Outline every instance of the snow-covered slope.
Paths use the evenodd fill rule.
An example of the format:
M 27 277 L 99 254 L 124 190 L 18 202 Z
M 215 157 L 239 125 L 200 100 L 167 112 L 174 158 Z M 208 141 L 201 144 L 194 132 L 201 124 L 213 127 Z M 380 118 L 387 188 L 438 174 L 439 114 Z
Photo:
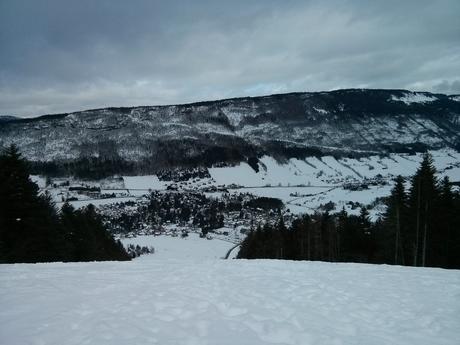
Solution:
M 430 95 L 425 94 L 427 93 L 411 92 L 413 93 L 407 93 L 402 96 L 398 97 L 394 95 L 393 94 L 391 100 L 395 101 L 399 101 L 403 102 L 407 105 L 409 105 L 413 103 L 422 103 L 433 102 L 437 100 L 438 98 L 434 96 Z
M 354 89 L 328 92 L 283 94 L 261 97 L 232 99 L 183 105 L 99 109 L 67 114 L 46 116 L 32 119 L 13 120 L 0 123 L 0 146 L 17 144 L 26 157 L 35 161 L 72 160 L 85 157 L 142 162 L 142 171 L 178 165 L 210 165 L 217 162 L 242 161 L 248 158 L 263 155 L 288 158 L 312 155 L 320 156 L 329 154 L 342 155 L 361 153 L 416 152 L 429 148 L 458 148 L 460 144 L 460 103 L 454 98 L 445 95 L 397 90 L 358 90 Z
M 350 158 L 335 158 L 331 156 L 317 157 L 307 157 L 303 159 L 291 159 L 283 163 L 279 163 L 272 158 L 267 156 L 262 157 L 259 161 L 259 171 L 257 172 L 245 162 L 229 167 L 210 168 L 209 172 L 214 181 L 218 184 L 234 184 L 247 187 L 259 187 L 268 185 L 275 186 L 294 186 L 298 185 L 311 186 L 333 186 L 345 183 L 360 182 L 370 179 L 380 178 L 384 180 L 390 180 L 398 175 L 407 176 L 413 175 L 422 160 L 422 154 L 391 154 L 387 156 L 380 156 L 374 155 L 358 159 Z M 431 151 L 435 166 L 440 173 L 449 176 L 451 180 L 460 181 L 460 153 L 453 150 L 441 150 L 439 151 Z
M 460 271 L 453 270 L 350 264 L 336 264 L 315 262 L 215 260 L 194 261 L 157 259 L 154 253 L 129 262 L 29 264 L 0 266 L 0 343 L 19 345 L 41 344 L 54 345 L 180 344 L 201 345 L 315 344 L 418 345 L 456 345 L 460 336 L 459 320 L 460 306 Z

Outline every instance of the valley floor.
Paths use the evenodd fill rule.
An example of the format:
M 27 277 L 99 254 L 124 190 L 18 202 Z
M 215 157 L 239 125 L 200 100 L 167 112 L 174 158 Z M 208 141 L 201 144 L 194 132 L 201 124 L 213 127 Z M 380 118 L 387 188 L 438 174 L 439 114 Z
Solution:
M 24 264 L 0 265 L 0 343 L 17 345 L 34 344 L 77 345 L 86 344 L 109 345 L 122 344 L 207 344 L 211 345 L 236 344 L 383 344 L 457 344 L 460 337 L 460 271 L 389 266 L 260 260 L 253 261 L 216 259 L 214 252 L 192 258 L 186 255 L 179 259 L 171 259 L 166 250 L 158 249 L 159 255 L 146 255 L 129 262 Z M 156 246 L 168 246 L 168 240 L 160 240 Z M 218 244 L 223 256 L 226 248 Z M 218 241 L 202 241 L 208 245 Z

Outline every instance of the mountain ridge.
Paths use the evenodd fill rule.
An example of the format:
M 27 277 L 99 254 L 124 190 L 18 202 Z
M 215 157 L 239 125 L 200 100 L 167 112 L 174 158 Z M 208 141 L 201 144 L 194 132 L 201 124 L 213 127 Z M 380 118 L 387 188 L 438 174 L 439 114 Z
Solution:
M 241 97 L 173 105 L 99 108 L 69 113 L 44 115 L 36 118 L 14 119 L 0 124 L 0 146 L 17 145 L 27 159 L 36 162 L 69 162 L 84 159 L 129 162 L 137 166 L 134 170 L 150 171 L 160 168 L 172 168 L 186 166 L 210 166 L 216 164 L 229 164 L 268 155 L 281 159 L 327 154 L 344 155 L 356 155 L 370 153 L 384 154 L 394 152 L 420 152 L 428 149 L 451 148 L 458 150 L 460 146 L 460 96 L 435 93 L 385 89 L 345 89 L 340 90 L 317 92 L 298 92 L 252 97 Z
M 272 97 L 294 95 L 317 94 L 324 94 L 340 92 L 359 91 L 373 91 L 384 92 L 386 91 L 401 92 L 423 94 L 427 94 L 435 96 L 448 97 L 446 98 L 460 100 L 460 94 L 451 94 L 435 93 L 427 91 L 413 91 L 406 89 L 383 89 L 361 88 L 347 88 L 343 89 L 336 89 L 328 91 L 298 91 L 282 93 L 276 93 L 264 95 L 250 96 L 239 96 L 227 98 L 221 98 L 210 100 L 193 101 L 189 102 L 168 104 L 148 105 L 115 106 L 92 108 L 68 112 L 62 112 L 45 114 L 29 117 L 24 117 L 17 115 L 0 115 L 0 117 L 11 118 L 11 120 L 23 121 L 27 122 L 33 120 L 46 119 L 56 117 L 63 117 L 68 115 L 89 112 L 100 111 L 110 109 L 129 110 L 141 108 L 162 108 L 176 106 L 174 107 L 207 105 L 213 103 L 219 103 L 229 101 L 260 99 Z

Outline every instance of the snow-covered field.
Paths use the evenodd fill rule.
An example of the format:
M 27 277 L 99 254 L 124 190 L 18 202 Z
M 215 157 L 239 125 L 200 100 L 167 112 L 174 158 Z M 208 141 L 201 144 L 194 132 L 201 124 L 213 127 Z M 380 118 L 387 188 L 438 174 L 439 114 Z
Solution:
M 361 203 L 365 205 L 371 203 L 378 197 L 383 197 L 391 194 L 392 185 L 386 185 L 382 186 L 370 186 L 368 190 L 352 191 L 337 187 L 337 188 L 298 187 L 247 188 L 236 189 L 232 192 L 250 193 L 259 196 L 278 198 L 284 202 L 286 206 L 293 214 L 312 213 L 322 205 L 332 201 L 336 204 L 333 212 L 340 212 L 344 206 L 347 212 L 351 214 L 359 214 L 359 209 L 352 209 L 348 202 L 351 201 Z M 296 193 L 299 195 L 292 195 Z
M 260 170 L 257 174 L 247 163 L 242 163 L 233 167 L 223 167 L 209 169 L 210 175 L 217 184 L 234 184 L 246 187 L 261 187 L 266 185 L 277 186 L 294 186 L 298 185 L 313 186 L 336 186 L 346 182 L 361 181 L 365 178 L 371 179 L 378 176 L 388 179 L 392 179 L 398 175 L 409 176 L 415 173 L 422 159 L 422 154 L 409 155 L 405 154 L 391 154 L 387 157 L 371 156 L 359 159 L 343 158 L 338 160 L 330 156 L 318 158 L 308 156 L 305 160 L 291 159 L 284 164 L 280 164 L 270 157 L 265 156 L 260 159 Z M 441 176 L 446 175 L 453 181 L 460 181 L 460 153 L 450 150 L 431 151 L 435 165 Z
M 217 259 L 223 258 L 225 254 L 236 244 L 218 239 L 209 240 L 199 237 L 199 235 L 195 233 L 189 233 L 188 237 L 184 238 L 167 236 L 138 236 L 134 238 L 122 238 L 121 241 L 126 246 L 129 244 L 152 247 L 152 245 L 155 249 L 154 259 L 179 259 L 194 260 Z
M 156 175 L 148 175 L 144 176 L 127 176 L 123 177 L 124 183 L 126 189 L 144 189 L 144 194 L 147 189 L 157 190 L 161 190 L 166 189 L 166 183 L 160 181 Z
M 376 198 L 389 195 L 393 179 L 400 174 L 407 177 L 415 173 L 422 159 L 422 154 L 391 154 L 387 156 L 370 156 L 357 159 L 348 158 L 336 159 L 332 156 L 316 157 L 308 157 L 304 160 L 291 159 L 281 164 L 269 156 L 261 157 L 258 172 L 243 162 L 235 166 L 209 168 L 210 177 L 192 179 L 178 183 L 171 181 L 160 181 L 156 175 L 140 176 L 126 176 L 99 181 L 80 181 L 62 178 L 56 180 L 58 187 L 46 187 L 44 178 L 37 176 L 31 177 L 42 189 L 47 191 L 58 205 L 63 204 L 63 200 L 70 197 L 78 199 L 70 202 L 77 208 L 91 203 L 97 206 L 130 200 L 134 201 L 153 190 L 165 191 L 171 185 L 174 189 L 192 191 L 210 191 L 211 186 L 215 188 L 226 186 L 232 192 L 247 192 L 255 195 L 280 198 L 293 213 L 312 213 L 320 206 L 332 201 L 335 203 L 335 211 L 339 211 L 344 207 L 349 213 L 358 212 L 358 209 L 351 209 L 350 202 L 366 204 L 372 203 Z M 439 172 L 438 177 L 448 176 L 451 181 L 460 181 L 460 153 L 452 150 L 431 151 L 435 166 Z M 66 182 L 71 185 L 87 185 L 101 188 L 101 193 L 112 197 L 97 199 L 74 192 L 69 192 L 68 187 L 62 187 L 61 183 Z M 379 181 L 386 184 L 370 185 L 368 190 L 351 191 L 343 186 L 347 184 L 368 184 L 373 181 Z M 378 209 L 371 214 L 375 218 L 378 214 Z
M 263 260 L 254 261 L 209 259 L 197 260 L 175 260 L 153 254 L 142 257 L 131 262 L 24 264 L 0 266 L 0 343 L 9 345 L 50 344 L 57 345 L 193 344 L 201 345 L 228 344 L 303 344 L 386 344 L 412 345 L 457 344 L 460 337 L 460 271 L 436 269 L 349 264 Z

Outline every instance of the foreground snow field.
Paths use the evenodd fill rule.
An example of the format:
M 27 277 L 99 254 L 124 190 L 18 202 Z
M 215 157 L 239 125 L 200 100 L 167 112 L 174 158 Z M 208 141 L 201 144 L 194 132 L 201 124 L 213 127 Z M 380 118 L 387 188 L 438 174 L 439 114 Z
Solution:
M 335 264 L 312 262 L 222 260 L 216 259 L 176 260 L 147 255 L 130 262 L 28 264 L 0 266 L 0 343 L 14 345 L 37 344 L 73 345 L 90 344 L 210 344 L 367 344 L 457 344 L 460 337 L 460 271 L 353 264 Z

